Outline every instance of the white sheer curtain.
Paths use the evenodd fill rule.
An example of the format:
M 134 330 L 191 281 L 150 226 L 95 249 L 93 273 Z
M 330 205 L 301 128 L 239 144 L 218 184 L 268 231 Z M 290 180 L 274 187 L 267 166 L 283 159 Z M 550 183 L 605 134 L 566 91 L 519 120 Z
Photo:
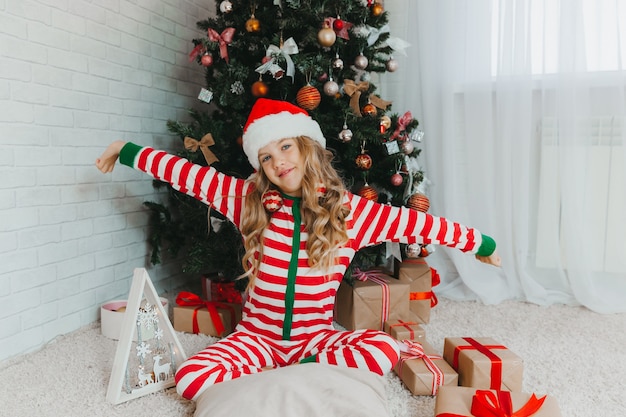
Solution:
M 626 312 L 626 122 L 626 2 L 617 0 L 393 0 L 384 2 L 390 17 L 391 35 L 408 41 L 407 56 L 393 56 L 402 64 L 397 73 L 380 78 L 383 97 L 393 100 L 393 112 L 411 111 L 425 132 L 420 159 L 430 183 L 431 212 L 476 227 L 495 238 L 504 264 L 500 269 L 484 265 L 457 251 L 439 248 L 427 260 L 442 274 L 442 284 L 436 288 L 440 296 L 456 299 L 477 299 L 489 304 L 513 298 L 545 305 L 555 303 L 582 305 L 601 313 Z

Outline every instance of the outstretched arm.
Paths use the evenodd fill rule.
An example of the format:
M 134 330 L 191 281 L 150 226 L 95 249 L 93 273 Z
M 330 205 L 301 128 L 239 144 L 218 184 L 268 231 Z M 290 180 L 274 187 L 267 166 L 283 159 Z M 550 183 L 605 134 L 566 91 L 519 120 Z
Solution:
M 96 161 L 95 165 L 101 172 L 106 173 L 112 172 L 117 161 L 119 157 L 121 150 L 126 143 L 120 139 L 116 141 L 112 142 L 102 154 Z

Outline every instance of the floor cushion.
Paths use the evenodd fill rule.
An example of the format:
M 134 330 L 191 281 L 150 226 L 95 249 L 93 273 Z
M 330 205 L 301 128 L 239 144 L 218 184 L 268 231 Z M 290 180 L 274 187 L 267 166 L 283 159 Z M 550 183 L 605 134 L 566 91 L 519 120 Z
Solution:
M 354 417 L 389 417 L 386 400 L 385 385 L 385 378 L 365 370 L 347 368 L 315 363 L 304 363 L 267 371 L 216 384 L 208 389 L 197 398 L 194 417 L 246 416 L 263 417 L 292 417 L 296 416 L 317 417 L 347 416 Z

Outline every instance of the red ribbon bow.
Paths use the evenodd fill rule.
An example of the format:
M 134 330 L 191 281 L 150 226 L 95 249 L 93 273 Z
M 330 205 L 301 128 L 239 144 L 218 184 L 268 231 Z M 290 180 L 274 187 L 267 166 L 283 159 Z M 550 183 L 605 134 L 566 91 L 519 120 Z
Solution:
M 189 57 L 189 62 L 192 62 L 200 53 L 204 52 L 205 47 L 201 44 L 199 44 L 194 47 L 194 49 L 190 52 Z
M 229 60 L 227 46 L 232 42 L 235 32 L 235 28 L 230 27 L 222 31 L 221 35 L 213 29 L 209 28 L 208 31 L 208 36 L 210 41 L 217 42 L 219 43 L 220 51 L 220 55 L 228 64 Z
M 209 313 L 217 334 L 222 335 L 224 331 L 224 326 L 217 309 L 219 303 L 215 303 L 210 301 L 201 299 L 198 295 L 190 292 L 182 291 L 177 295 L 176 302 L 179 306 L 196 306 L 193 315 L 193 333 L 195 334 L 199 333 L 198 315 L 198 311 L 203 308 L 207 309 Z
M 472 401 L 471 413 L 475 416 L 486 417 L 529 417 L 536 413 L 541 408 L 546 397 L 537 398 L 533 393 L 528 402 L 518 410 L 514 412 L 513 410 L 510 392 L 506 391 L 496 391 L 496 393 L 488 390 L 477 390 Z
M 389 140 L 393 140 L 397 138 L 402 132 L 406 130 L 406 128 L 408 125 L 413 119 L 412 115 L 410 111 L 407 111 L 403 116 L 398 119 L 397 126 L 395 130 L 391 136 L 390 136 Z
M 401 374 L 404 361 L 412 359 L 422 359 L 429 370 L 433 375 L 433 377 L 431 389 L 432 395 L 436 395 L 439 387 L 444 384 L 444 375 L 440 368 L 433 362 L 433 359 L 442 359 L 442 357 L 438 355 L 429 355 L 425 353 L 422 344 L 409 340 L 403 340 L 400 345 L 401 356 L 400 361 L 400 374 Z

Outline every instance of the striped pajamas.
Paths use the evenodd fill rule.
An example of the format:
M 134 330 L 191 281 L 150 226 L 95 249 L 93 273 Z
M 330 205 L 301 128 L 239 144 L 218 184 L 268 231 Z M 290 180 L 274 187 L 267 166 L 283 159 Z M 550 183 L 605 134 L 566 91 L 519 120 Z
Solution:
M 381 375 L 391 370 L 399 359 L 399 348 L 394 339 L 381 331 L 373 330 L 339 331 L 333 328 L 333 311 L 336 293 L 343 276 L 355 254 L 361 248 L 389 241 L 404 243 L 431 243 L 452 247 L 475 254 L 481 244 L 482 236 L 477 230 L 432 215 L 407 208 L 379 204 L 347 192 L 343 202 L 352 209 L 346 220 L 349 242 L 341 249 L 336 263 L 328 272 L 309 268 L 306 246 L 308 233 L 300 218 L 301 199 L 283 196 L 283 206 L 273 214 L 269 226 L 263 233 L 264 251 L 254 287 L 250 290 L 244 306 L 242 319 L 233 333 L 189 358 L 178 369 L 175 376 L 178 392 L 187 399 L 195 399 L 206 389 L 216 383 L 259 372 L 265 367 L 279 367 L 309 361 L 347 367 L 366 369 Z M 122 163 L 147 173 L 157 179 L 170 183 L 174 189 L 192 196 L 219 211 L 239 228 L 245 197 L 251 189 L 252 183 L 220 173 L 213 168 L 196 165 L 176 156 L 128 143 L 119 155 Z

